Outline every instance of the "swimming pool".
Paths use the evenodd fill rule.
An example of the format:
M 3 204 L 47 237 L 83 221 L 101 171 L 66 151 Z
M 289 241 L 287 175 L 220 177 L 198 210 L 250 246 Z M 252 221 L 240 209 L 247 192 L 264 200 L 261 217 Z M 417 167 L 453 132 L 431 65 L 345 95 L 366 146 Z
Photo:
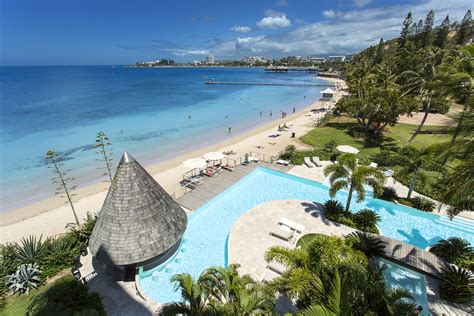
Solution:
M 165 263 L 151 270 L 145 271 L 139 271 L 139 279 L 140 287 L 144 294 L 155 301 L 162 303 L 179 300 L 181 295 L 174 291 L 174 285 L 169 282 L 172 275 L 185 272 L 197 277 L 205 269 L 211 266 L 225 266 L 227 262 L 227 238 L 235 221 L 248 210 L 260 204 L 275 200 L 307 200 L 323 203 L 329 198 L 328 187 L 320 183 L 264 168 L 257 168 L 218 196 L 190 214 L 187 228 L 183 236 L 182 243 L 176 254 Z M 357 203 L 354 196 L 351 206 L 353 210 L 368 208 L 375 210 L 382 218 L 379 225 L 383 235 L 406 242 L 423 249 L 439 240 L 453 236 L 461 237 L 474 244 L 474 221 L 464 220 L 449 221 L 449 219 L 378 199 L 367 198 L 363 203 Z M 339 192 L 335 198 L 344 203 L 348 192 Z
M 410 269 L 404 267 L 388 260 L 380 259 L 381 264 L 385 265 L 384 276 L 389 287 L 394 288 L 401 288 L 406 290 L 411 293 L 414 299 L 417 306 L 420 305 L 423 307 L 423 311 L 421 315 L 428 315 L 428 309 L 427 292 L 426 279 L 424 275 Z

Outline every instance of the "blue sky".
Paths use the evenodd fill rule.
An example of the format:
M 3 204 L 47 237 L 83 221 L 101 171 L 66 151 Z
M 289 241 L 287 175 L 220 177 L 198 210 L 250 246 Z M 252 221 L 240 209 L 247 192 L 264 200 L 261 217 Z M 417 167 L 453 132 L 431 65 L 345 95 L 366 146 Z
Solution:
M 405 0 L 401 1 L 385 0 L 244 0 L 237 1 L 223 0 L 0 0 L 0 65 L 80 65 L 123 64 L 166 58 L 182 61 L 202 60 L 211 52 L 217 59 L 240 58 L 252 55 L 262 55 L 275 58 L 290 55 L 320 55 L 353 53 L 378 42 L 380 37 L 391 38 L 398 34 L 404 17 L 409 10 L 413 12 L 416 19 L 423 18 L 429 9 L 435 10 L 437 24 L 449 13 L 452 21 L 461 19 L 465 12 L 473 6 L 471 0 Z

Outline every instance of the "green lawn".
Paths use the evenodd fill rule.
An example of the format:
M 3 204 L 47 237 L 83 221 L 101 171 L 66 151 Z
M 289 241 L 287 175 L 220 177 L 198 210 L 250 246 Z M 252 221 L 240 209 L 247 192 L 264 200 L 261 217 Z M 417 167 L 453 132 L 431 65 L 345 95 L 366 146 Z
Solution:
M 321 146 L 333 139 L 339 145 L 349 145 L 358 148 L 361 156 L 369 156 L 380 152 L 381 146 L 397 146 L 402 147 L 408 140 L 418 125 L 402 124 L 398 124 L 392 127 L 389 127 L 382 140 L 378 142 L 368 142 L 361 138 L 360 139 L 352 137 L 348 132 L 348 128 L 354 125 L 355 123 L 342 119 L 334 119 L 326 125 L 318 127 L 300 138 L 301 141 L 312 146 Z M 419 134 L 411 144 L 416 147 L 423 147 L 438 143 L 446 142 L 450 140 L 450 134 Z M 422 131 L 432 130 L 435 131 L 443 131 L 448 128 L 441 126 L 425 126 Z
M 40 294 L 44 292 L 50 287 L 51 282 L 50 284 L 42 286 L 39 289 L 30 291 L 30 293 L 26 295 L 17 296 L 9 297 L 5 300 L 0 301 L 0 315 L 10 316 L 25 315 L 27 309 L 30 303 L 31 299 Z
M 298 247 L 299 246 L 304 247 L 312 241 L 318 234 L 312 233 L 311 234 L 307 234 L 298 239 L 296 246 Z

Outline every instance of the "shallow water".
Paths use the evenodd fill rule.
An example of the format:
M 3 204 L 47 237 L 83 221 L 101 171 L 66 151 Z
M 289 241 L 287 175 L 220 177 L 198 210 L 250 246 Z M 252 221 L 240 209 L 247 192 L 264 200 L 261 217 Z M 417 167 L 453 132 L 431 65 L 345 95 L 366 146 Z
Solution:
M 148 164 L 166 159 L 192 149 L 229 138 L 228 128 L 232 126 L 233 136 L 270 121 L 269 112 L 273 111 L 273 119 L 279 118 L 281 111 L 291 112 L 294 106 L 298 109 L 307 106 L 319 96 L 320 88 L 304 88 L 273 86 L 217 86 L 204 84 L 207 78 L 224 81 L 275 82 L 319 82 L 307 73 L 269 74 L 260 69 L 240 68 L 129 68 L 106 66 L 89 67 L 0 67 L 0 210 L 10 209 L 54 195 L 54 187 L 49 183 L 50 173 L 44 162 L 44 155 L 49 148 L 64 155 L 66 168 L 71 169 L 70 176 L 77 177 L 76 184 L 85 184 L 99 179 L 104 170 L 96 170 L 101 165 L 96 160 L 94 143 L 97 132 L 102 130 L 112 139 L 116 161 L 120 158 L 121 152 L 126 149 L 141 162 Z

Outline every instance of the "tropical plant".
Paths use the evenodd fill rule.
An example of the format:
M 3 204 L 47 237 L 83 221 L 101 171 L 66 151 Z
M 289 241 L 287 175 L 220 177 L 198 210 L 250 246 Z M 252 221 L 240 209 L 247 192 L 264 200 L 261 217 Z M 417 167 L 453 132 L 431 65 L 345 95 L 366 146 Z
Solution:
M 440 283 L 440 298 L 453 302 L 460 303 L 464 303 L 468 302 L 472 299 L 474 292 L 474 277 L 472 273 L 468 270 L 459 267 L 453 266 L 449 266 L 442 269 L 439 275 Z
M 367 232 L 378 233 L 378 229 L 376 225 L 378 221 L 380 221 L 381 217 L 375 211 L 368 209 L 362 209 L 353 215 L 352 219 L 355 223 L 357 228 L 363 231 Z
M 34 235 L 29 235 L 26 239 L 24 236 L 21 241 L 21 245 L 15 242 L 15 251 L 16 255 L 22 263 L 26 264 L 30 264 L 38 263 L 43 254 L 45 249 L 44 245 L 42 241 L 42 235 L 38 240 Z
M 80 228 L 73 227 L 72 226 L 71 231 L 75 237 L 85 245 L 87 244 L 89 240 L 96 223 L 97 219 L 97 214 L 95 214 L 87 213 L 82 225 Z
M 61 190 L 65 193 L 67 198 L 67 202 L 70 206 L 75 219 L 75 223 L 79 228 L 80 224 L 73 203 L 72 199 L 74 195 L 73 190 L 77 187 L 69 184 L 75 179 L 67 176 L 68 170 L 64 170 L 63 159 L 59 154 L 49 149 L 46 154 L 46 161 L 49 165 L 52 170 L 53 176 L 51 180 L 53 184 L 57 185 L 55 194 L 60 194 Z
M 470 264 L 474 264 L 474 249 L 468 241 L 464 239 L 457 237 L 449 237 L 451 238 L 441 240 L 432 246 L 429 251 L 434 254 L 442 258 L 448 262 L 451 263 L 470 269 L 469 265 L 464 267 L 464 263 L 473 262 Z
M 109 138 L 103 131 L 99 131 L 95 140 L 96 144 L 95 147 L 99 150 L 95 153 L 98 154 L 100 158 L 96 159 L 102 161 L 105 163 L 106 171 L 103 175 L 104 176 L 108 176 L 111 182 L 112 182 L 112 170 L 111 172 L 112 164 L 112 158 L 110 157 L 114 154 L 112 152 L 107 150 L 106 147 L 113 145 Z
M 348 190 L 348 196 L 345 209 L 348 212 L 354 190 L 357 194 L 357 202 L 362 202 L 365 198 L 365 190 L 364 185 L 369 185 L 377 194 L 382 190 L 385 178 L 382 172 L 378 169 L 362 165 L 358 166 L 357 164 L 356 155 L 347 153 L 339 156 L 339 158 L 337 162 L 324 168 L 324 175 L 329 176 L 330 188 L 329 192 L 331 197 L 334 197 L 338 191 L 344 189 Z
M 290 160 L 293 158 L 296 152 L 296 147 L 293 145 L 287 145 L 284 150 L 280 155 L 280 157 L 281 159 Z
M 51 277 L 63 269 L 71 267 L 74 257 L 80 255 L 83 244 L 75 238 L 75 236 L 71 234 L 67 234 L 57 238 L 48 238 L 45 242 L 45 249 L 42 261 L 42 273 L 44 277 Z
M 384 187 L 382 193 L 378 195 L 376 195 L 376 198 L 382 199 L 388 201 L 395 201 L 398 199 L 398 195 L 396 191 L 393 187 Z
M 357 231 L 352 233 L 347 236 L 348 240 L 351 242 L 351 246 L 355 249 L 363 252 L 368 258 L 372 258 L 379 257 L 385 254 L 386 243 L 376 236 L 363 232 Z
M 410 201 L 413 206 L 414 207 L 420 210 L 427 212 L 433 212 L 436 206 L 434 202 L 431 200 L 427 198 L 419 196 L 418 196 L 411 198 L 411 200 Z
M 323 206 L 326 213 L 326 215 L 331 214 L 336 214 L 336 215 L 341 213 L 344 211 L 344 207 L 343 206 L 340 202 L 336 200 L 330 199 L 325 202 Z
M 31 316 L 50 315 L 77 315 L 100 316 L 105 316 L 106 313 L 99 294 L 95 293 L 89 293 L 87 287 L 83 284 L 79 282 L 72 276 L 65 276 L 58 279 L 51 284 L 48 289 L 33 298 L 28 306 L 26 314 Z
M 18 267 L 16 272 L 8 277 L 6 282 L 12 294 L 19 292 L 20 294 L 27 293 L 33 288 L 37 288 L 41 281 L 40 277 L 37 275 L 41 272 L 38 268 L 36 264 L 23 264 Z

